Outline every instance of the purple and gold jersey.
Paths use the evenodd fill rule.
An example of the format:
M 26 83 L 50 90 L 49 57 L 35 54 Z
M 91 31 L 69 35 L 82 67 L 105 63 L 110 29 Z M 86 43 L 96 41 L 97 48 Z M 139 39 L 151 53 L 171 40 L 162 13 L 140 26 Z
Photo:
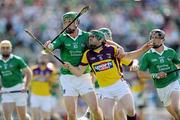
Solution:
M 55 79 L 56 81 L 56 74 L 54 74 L 54 70 L 50 67 L 47 66 L 49 65 L 42 67 L 41 67 L 37 65 L 36 65 L 32 67 L 33 75 L 33 79 L 31 81 L 31 92 L 36 95 L 49 96 L 52 94 L 50 92 L 51 88 L 51 81 L 52 83 Z
M 105 45 L 103 49 L 99 51 L 95 50 L 88 50 L 84 53 L 81 61 L 81 65 L 84 66 L 89 64 L 94 72 L 100 86 L 101 87 L 106 87 L 111 85 L 115 83 L 122 77 L 120 68 L 120 63 L 116 57 L 115 57 L 117 54 L 117 48 L 109 45 Z
M 131 66 L 133 62 L 133 60 L 125 58 L 120 59 L 118 58 L 117 57 L 119 64 L 119 68 L 122 75 L 123 71 L 123 65 L 127 66 Z

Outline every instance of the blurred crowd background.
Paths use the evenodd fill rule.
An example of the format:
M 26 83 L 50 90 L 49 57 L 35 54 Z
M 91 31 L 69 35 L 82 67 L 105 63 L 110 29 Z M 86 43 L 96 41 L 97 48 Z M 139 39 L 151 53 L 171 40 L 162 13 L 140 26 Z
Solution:
M 36 42 L 31 39 L 24 31 L 24 29 L 28 29 L 34 33 L 34 35 L 44 43 L 46 41 L 50 39 L 51 40 L 61 31 L 62 27 L 62 17 L 65 12 L 72 11 L 80 11 L 84 5 L 90 5 L 91 9 L 85 14 L 80 17 L 80 27 L 82 30 L 89 31 L 92 29 L 98 29 L 102 27 L 107 27 L 112 30 L 113 36 L 114 41 L 123 46 L 126 51 L 134 50 L 141 46 L 145 42 L 149 40 L 149 33 L 152 29 L 156 28 L 160 28 L 166 32 L 166 38 L 165 42 L 167 46 L 171 47 L 176 50 L 180 56 L 180 0 L 135 0 L 137 1 L 129 0 L 0 0 L 0 40 L 7 39 L 11 41 L 13 45 L 13 50 L 14 54 L 18 55 L 24 58 L 29 65 L 32 65 L 36 63 L 38 55 L 42 49 L 42 48 L 38 46 Z M 160 103 L 151 81 L 138 83 L 138 79 L 134 73 L 125 72 L 127 80 L 131 83 L 132 89 L 134 91 L 135 99 L 139 113 L 139 114 L 143 113 L 143 120 L 170 120 L 169 114 L 163 109 Z M 79 103 L 79 108 L 80 112 L 84 112 L 86 105 L 80 98 Z M 65 111 L 62 102 L 62 107 L 57 108 L 61 114 Z M 53 62 L 59 67 L 57 60 L 52 59 Z M 60 97 L 60 101 L 62 101 L 62 97 Z M 57 53 L 59 51 L 54 51 Z M 125 67 L 125 71 L 127 70 Z

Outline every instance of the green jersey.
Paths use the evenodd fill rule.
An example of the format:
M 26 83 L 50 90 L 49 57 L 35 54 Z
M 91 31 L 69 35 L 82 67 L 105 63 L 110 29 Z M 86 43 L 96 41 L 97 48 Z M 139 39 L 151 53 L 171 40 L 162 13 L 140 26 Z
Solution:
M 140 70 L 145 71 L 146 71 L 148 68 L 150 73 L 167 72 L 177 69 L 175 65 L 180 63 L 180 59 L 178 59 L 177 54 L 174 50 L 165 46 L 164 47 L 164 51 L 161 53 L 159 53 L 153 49 L 153 48 L 149 50 L 149 51 L 145 53 L 140 62 Z M 154 79 L 154 83 L 155 87 L 160 88 L 166 87 L 168 85 L 172 82 L 178 79 L 178 72 L 173 72 L 175 73 L 169 74 L 166 78 L 158 79 Z
M 1 55 L 0 57 L 0 74 L 2 82 L 2 86 L 6 88 L 12 87 L 20 83 L 23 83 L 23 75 L 21 69 L 22 71 L 22 69 L 27 67 L 27 65 L 21 57 L 16 56 L 12 54 L 11 54 L 8 60 L 3 60 Z
M 79 65 L 81 61 L 82 55 L 86 49 L 86 46 L 88 41 L 89 35 L 88 33 L 83 31 L 79 29 L 78 36 L 76 38 L 72 38 L 69 34 L 64 33 L 57 38 L 52 44 L 53 44 L 53 48 L 56 49 L 60 49 L 61 53 L 60 51 L 60 56 L 63 61 L 71 63 L 73 66 L 77 66 Z M 64 74 L 71 74 L 71 72 L 67 69 L 61 68 L 61 73 Z M 85 73 L 90 72 L 89 67 L 88 67 L 86 71 L 87 72 Z

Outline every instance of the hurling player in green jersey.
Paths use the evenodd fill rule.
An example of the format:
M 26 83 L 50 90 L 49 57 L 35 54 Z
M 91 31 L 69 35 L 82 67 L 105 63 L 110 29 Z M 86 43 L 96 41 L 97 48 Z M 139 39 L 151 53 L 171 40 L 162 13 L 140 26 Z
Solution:
M 137 71 L 138 75 L 140 78 L 149 79 L 153 79 L 154 83 L 155 88 L 156 87 L 158 94 L 159 97 L 161 101 L 166 108 L 176 120 L 180 120 L 180 85 L 178 81 L 178 79 L 180 79 L 178 76 L 178 72 L 174 72 L 170 74 L 165 74 L 168 72 L 177 69 L 175 65 L 180 66 L 180 60 L 177 55 L 176 51 L 164 45 L 165 37 L 165 32 L 159 29 L 155 29 L 150 32 L 150 40 L 152 40 L 154 45 L 155 46 L 145 53 L 140 62 L 140 71 Z M 150 72 L 146 72 L 147 69 Z
M 67 110 L 68 120 L 76 120 L 76 114 L 77 99 L 80 94 L 82 98 L 83 98 L 89 107 L 92 112 L 93 118 L 96 120 L 102 120 L 102 113 L 97 101 L 97 99 L 94 91 L 92 81 L 91 82 L 90 70 L 88 66 L 87 68 L 83 75 L 78 77 L 74 75 L 67 69 L 62 67 L 60 71 L 61 72 L 60 81 L 63 89 L 63 93 L 65 104 Z M 78 66 L 80 63 L 82 55 L 86 49 L 86 45 L 88 41 L 89 35 L 87 32 L 83 31 L 78 27 L 79 23 L 79 19 L 78 19 L 68 27 L 64 33 L 62 34 L 52 43 L 48 40 L 45 44 L 50 50 L 60 49 L 60 56 L 62 60 L 70 63 L 75 66 Z M 68 12 L 63 15 L 63 26 L 65 27 L 77 16 L 77 12 Z
M 27 91 L 29 83 L 31 79 L 32 73 L 30 69 L 21 57 L 19 57 L 11 53 L 12 51 L 12 45 L 9 40 L 2 40 L 0 44 L 0 49 L 1 53 L 0 58 L 0 73 L 2 86 L 1 91 L 11 91 L 20 90 L 23 92 L 14 93 L 5 94 L 7 93 L 2 94 L 2 102 L 3 112 L 3 116 L 5 120 L 11 120 L 12 114 L 15 109 L 16 109 L 18 114 L 19 120 L 25 120 L 29 119 L 26 113 L 27 113 L 26 108 L 27 97 L 27 93 L 24 91 Z M 24 77 L 23 75 L 24 73 Z M 23 80 L 24 78 L 24 82 Z

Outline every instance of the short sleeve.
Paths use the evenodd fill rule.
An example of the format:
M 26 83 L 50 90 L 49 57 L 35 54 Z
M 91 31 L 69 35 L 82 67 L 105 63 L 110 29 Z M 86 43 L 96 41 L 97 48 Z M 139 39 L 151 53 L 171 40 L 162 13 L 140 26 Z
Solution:
M 21 70 L 22 69 L 27 67 L 27 65 L 23 59 L 19 57 L 17 60 L 18 60 L 18 64 Z
M 84 66 L 88 65 L 88 63 L 87 54 L 89 50 L 88 50 L 86 51 L 85 51 L 82 57 L 80 65 Z
M 180 56 L 179 58 L 175 50 L 173 50 L 174 55 L 173 60 L 172 60 L 174 64 L 180 64 Z
M 148 65 L 147 54 L 144 54 L 141 59 L 139 63 L 140 65 L 140 70 L 145 71 L 148 69 Z
M 129 59 L 123 57 L 121 60 L 121 64 L 128 66 L 132 64 L 133 60 Z
M 122 59 L 124 57 L 125 51 L 124 53 L 124 48 L 123 47 L 119 48 L 119 47 L 112 46 L 114 49 L 114 55 L 115 57 L 120 56 Z
M 118 52 L 118 47 L 116 47 L 112 46 L 114 50 L 114 54 L 116 57 L 119 53 Z
M 62 45 L 63 41 L 63 36 L 65 36 L 65 34 L 60 35 L 54 42 L 53 40 L 52 46 L 53 44 L 53 49 L 57 49 L 58 48 Z

